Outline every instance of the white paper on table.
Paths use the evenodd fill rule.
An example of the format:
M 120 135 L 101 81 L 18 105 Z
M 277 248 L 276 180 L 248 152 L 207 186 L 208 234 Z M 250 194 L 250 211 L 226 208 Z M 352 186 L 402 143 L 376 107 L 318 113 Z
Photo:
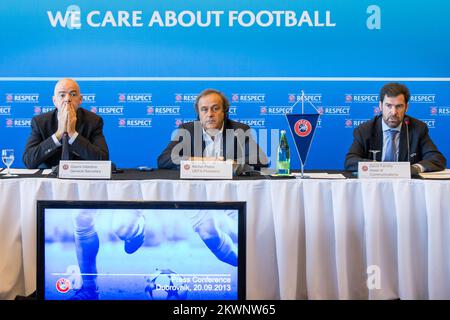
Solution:
M 268 168 L 261 168 L 260 172 L 261 172 L 262 175 L 275 175 L 276 173 L 276 169 Z
M 450 179 L 450 169 L 445 169 L 445 170 L 434 172 L 424 172 L 419 174 L 422 178 L 427 179 Z
M 40 170 L 38 169 L 10 169 L 10 174 L 14 174 L 25 175 L 30 174 L 28 175 L 34 174 Z M 7 170 L 3 170 L 0 174 L 6 174 L 7 172 Z
M 316 179 L 346 179 L 346 177 L 344 175 L 340 174 L 332 174 L 325 172 L 319 172 L 311 173 L 313 172 L 308 172 L 303 174 L 305 175 L 303 176 L 308 176 L 309 178 Z M 301 173 L 296 172 L 291 174 L 296 177 L 301 177 Z
M 45 169 L 42 171 L 42 175 L 49 175 L 52 171 L 52 169 Z

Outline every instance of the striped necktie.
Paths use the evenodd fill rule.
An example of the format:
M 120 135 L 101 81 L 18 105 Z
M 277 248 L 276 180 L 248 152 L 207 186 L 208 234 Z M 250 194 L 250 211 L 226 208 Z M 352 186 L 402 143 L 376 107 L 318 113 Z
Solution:
M 397 161 L 397 148 L 395 139 L 397 134 L 398 134 L 398 131 L 393 129 L 389 129 L 388 131 L 387 129 L 387 139 L 384 162 L 385 161 Z

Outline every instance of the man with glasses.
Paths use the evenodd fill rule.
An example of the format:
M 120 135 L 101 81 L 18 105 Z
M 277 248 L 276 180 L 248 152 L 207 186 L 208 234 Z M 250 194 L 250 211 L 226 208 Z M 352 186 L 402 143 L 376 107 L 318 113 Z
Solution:
M 103 132 L 103 122 L 102 118 L 91 112 L 80 107 L 82 100 L 79 87 L 76 81 L 69 79 L 62 79 L 57 82 L 54 89 L 53 102 L 56 108 L 50 112 L 35 116 L 32 120 L 31 125 L 31 134 L 27 142 L 23 157 L 23 161 L 27 168 L 50 168 L 59 164 L 62 156 L 62 148 L 64 137 L 68 140 L 67 154 L 68 160 L 108 160 L 109 156 L 108 147 Z

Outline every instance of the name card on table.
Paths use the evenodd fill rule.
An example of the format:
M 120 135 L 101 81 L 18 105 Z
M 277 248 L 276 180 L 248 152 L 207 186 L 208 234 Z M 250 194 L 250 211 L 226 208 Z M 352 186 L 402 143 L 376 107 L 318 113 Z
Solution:
M 395 178 L 410 179 L 411 175 L 410 162 L 359 162 L 358 169 L 358 178 L 366 179 L 375 178 Z
M 59 178 L 72 179 L 111 179 L 111 161 L 85 161 L 71 160 L 69 161 L 60 161 L 58 175 Z
M 202 161 L 182 160 L 180 163 L 180 178 L 183 179 L 232 179 L 233 169 L 233 161 Z

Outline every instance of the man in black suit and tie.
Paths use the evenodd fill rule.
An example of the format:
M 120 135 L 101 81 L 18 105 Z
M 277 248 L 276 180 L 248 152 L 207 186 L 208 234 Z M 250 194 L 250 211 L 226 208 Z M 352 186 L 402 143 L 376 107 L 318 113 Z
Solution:
M 31 126 L 32 131 L 26 145 L 25 151 L 23 155 L 23 161 L 27 168 L 50 168 L 59 164 L 62 156 L 62 149 L 67 149 L 66 157 L 72 160 L 108 160 L 109 156 L 108 148 L 103 133 L 103 122 L 102 118 L 91 112 L 81 108 L 82 98 L 78 84 L 73 79 L 62 79 L 55 84 L 53 102 L 56 108 L 52 111 L 41 115 L 36 116 L 32 119 Z M 65 141 L 68 148 L 62 148 Z
M 419 120 L 405 115 L 408 108 L 408 104 L 410 96 L 409 90 L 405 85 L 397 83 L 388 83 L 381 89 L 379 99 L 379 107 L 382 113 L 373 119 L 366 122 L 357 127 L 354 131 L 354 140 L 346 156 L 345 163 L 345 169 L 351 171 L 358 171 L 358 161 L 373 161 L 371 151 L 379 151 L 376 155 L 376 161 L 408 161 L 412 164 L 411 169 L 412 176 L 422 172 L 439 171 L 445 169 L 446 165 L 446 160 L 430 138 L 428 128 L 426 124 Z
M 258 145 L 253 138 L 251 134 L 250 127 L 244 124 L 228 119 L 229 102 L 223 93 L 213 89 L 207 89 L 200 93 L 196 99 L 195 104 L 195 110 L 198 116 L 198 120 L 180 125 L 179 129 L 173 139 L 168 145 L 158 158 L 158 168 L 173 169 L 179 169 L 180 160 L 191 158 L 200 158 L 231 159 L 246 167 L 243 171 L 259 170 L 262 167 L 268 167 L 268 159 L 264 152 Z

